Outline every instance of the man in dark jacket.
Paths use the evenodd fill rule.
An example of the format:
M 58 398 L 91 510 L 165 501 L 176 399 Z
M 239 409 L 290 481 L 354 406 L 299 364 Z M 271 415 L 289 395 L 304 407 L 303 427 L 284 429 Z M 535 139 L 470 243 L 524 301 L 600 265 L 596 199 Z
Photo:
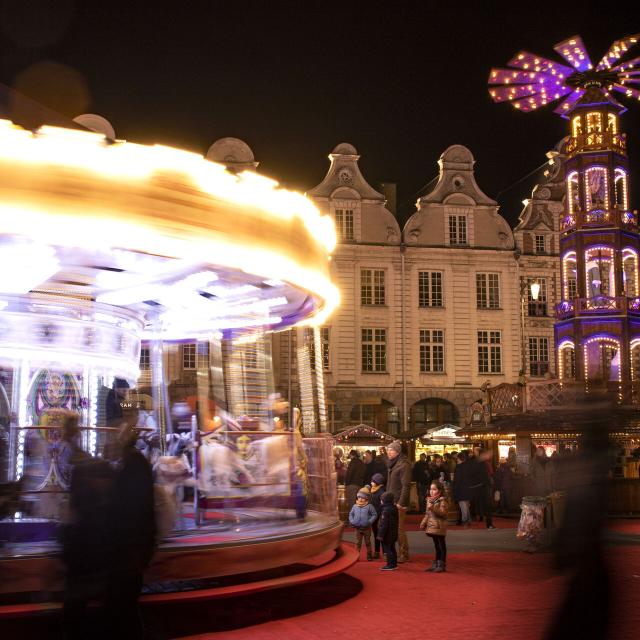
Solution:
M 378 526 L 377 539 L 381 541 L 383 547 L 383 551 L 387 559 L 386 565 L 380 568 L 381 570 L 388 571 L 397 569 L 397 564 L 396 543 L 399 533 L 399 512 L 397 507 L 394 503 L 396 499 L 392 493 L 387 491 L 381 496 L 381 511 Z
M 120 435 L 122 450 L 120 468 L 115 477 L 109 508 L 109 530 L 112 553 L 110 574 L 108 580 L 106 604 L 107 621 L 112 625 L 111 638 L 143 638 L 143 629 L 137 606 L 138 598 L 143 585 L 143 574 L 152 557 L 156 541 L 153 477 L 150 464 L 135 447 L 137 432 L 126 424 Z
M 365 466 L 364 483 L 366 485 L 370 485 L 373 475 L 379 473 L 386 476 L 387 469 L 385 464 L 381 457 L 375 455 L 375 450 L 366 451 L 364 455 L 364 462 Z
M 357 450 L 352 449 L 349 454 L 350 461 L 347 467 L 345 478 L 345 496 L 348 509 L 355 503 L 357 492 L 364 485 L 365 467 L 363 462 L 360 458 Z
M 475 457 L 469 460 L 468 476 L 467 477 L 472 499 L 474 503 L 477 514 L 485 520 L 487 529 L 495 529 L 492 519 L 492 482 L 488 470 L 488 463 L 490 459 L 490 453 L 480 451 L 476 453 Z
M 398 541 L 399 551 L 398 563 L 408 562 L 409 558 L 409 549 L 405 526 L 405 519 L 409 504 L 412 471 L 409 459 L 403 452 L 400 440 L 395 440 L 387 447 L 388 463 L 388 478 L 386 486 L 387 491 L 393 494 L 399 514 Z
M 421 453 L 419 459 L 419 460 L 415 462 L 412 473 L 416 486 L 418 498 L 418 513 L 425 513 L 426 498 L 431 477 L 429 470 L 426 453 Z

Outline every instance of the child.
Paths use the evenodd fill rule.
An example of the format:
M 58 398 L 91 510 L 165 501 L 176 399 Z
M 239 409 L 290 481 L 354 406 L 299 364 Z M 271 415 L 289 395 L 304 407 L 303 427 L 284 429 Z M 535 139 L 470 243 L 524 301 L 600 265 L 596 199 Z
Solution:
M 387 564 L 380 569 L 384 571 L 390 571 L 398 569 L 397 562 L 396 542 L 398 538 L 398 534 L 399 516 L 393 493 L 389 492 L 384 492 L 381 497 L 381 512 L 378 527 L 377 537 L 382 543 L 383 551 L 387 559 Z
M 379 518 L 381 510 L 381 498 L 384 492 L 384 488 L 385 480 L 383 475 L 379 473 L 375 473 L 372 477 L 371 482 L 371 496 L 370 500 L 372 505 L 376 511 L 378 518 L 372 524 L 372 529 L 374 540 L 374 559 L 379 559 L 381 543 L 377 536 L 378 532 Z
M 446 571 L 446 543 L 447 517 L 449 506 L 447 498 L 443 494 L 443 486 L 439 481 L 433 480 L 430 486 L 429 496 L 426 501 L 426 513 L 419 527 L 425 530 L 426 534 L 431 537 L 434 543 L 436 558 L 431 567 L 426 569 L 427 572 L 442 572 Z
M 367 551 L 367 560 L 371 561 L 373 558 L 372 554 L 371 539 L 372 524 L 378 517 L 375 509 L 370 503 L 370 491 L 367 485 L 357 492 L 356 501 L 351 510 L 349 516 L 349 522 L 357 530 L 357 540 L 356 544 L 359 558 L 363 539 L 364 537 Z

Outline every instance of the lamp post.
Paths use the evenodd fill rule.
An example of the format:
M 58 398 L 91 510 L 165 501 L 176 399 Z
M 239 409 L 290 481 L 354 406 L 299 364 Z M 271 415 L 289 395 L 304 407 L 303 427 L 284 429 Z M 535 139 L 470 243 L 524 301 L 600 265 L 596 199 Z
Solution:
M 538 300 L 541 287 L 540 283 L 533 279 L 529 284 L 524 276 L 521 280 L 520 294 L 521 308 L 521 364 L 520 379 L 523 380 L 526 374 L 526 354 L 525 331 L 525 307 L 528 303 L 528 294 L 530 293 L 531 298 L 535 303 Z

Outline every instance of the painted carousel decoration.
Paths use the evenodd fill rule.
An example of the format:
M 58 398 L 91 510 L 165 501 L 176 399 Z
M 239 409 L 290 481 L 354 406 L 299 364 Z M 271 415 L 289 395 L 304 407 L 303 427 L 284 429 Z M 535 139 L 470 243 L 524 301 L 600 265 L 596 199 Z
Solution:
M 566 198 L 560 237 L 561 280 L 561 301 L 556 310 L 555 339 L 560 382 L 574 381 L 584 384 L 586 390 L 600 388 L 616 393 L 620 402 L 630 401 L 640 378 L 640 296 L 638 219 L 629 202 L 629 172 L 626 136 L 620 127 L 620 117 L 627 109 L 616 99 L 618 95 L 640 101 L 640 57 L 626 59 L 629 49 L 638 42 L 639 34 L 616 40 L 598 63 L 593 65 L 580 37 L 574 36 L 553 47 L 569 65 L 562 64 L 524 51 L 519 53 L 508 63 L 510 68 L 491 69 L 489 80 L 491 97 L 497 102 L 508 101 L 518 110 L 528 112 L 563 98 L 554 111 L 570 121 L 569 133 L 565 141 Z

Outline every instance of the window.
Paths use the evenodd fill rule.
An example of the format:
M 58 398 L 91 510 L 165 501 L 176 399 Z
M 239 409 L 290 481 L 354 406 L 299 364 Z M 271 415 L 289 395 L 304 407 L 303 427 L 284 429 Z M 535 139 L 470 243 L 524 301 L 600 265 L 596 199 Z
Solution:
M 572 121 L 572 135 L 575 137 L 579 136 L 582 132 L 582 126 L 581 117 L 579 116 L 575 116 Z
M 350 209 L 335 209 L 335 222 L 337 235 L 340 241 L 354 241 L 354 212 Z
M 476 284 L 477 308 L 494 309 L 498 309 L 500 305 L 499 278 L 499 274 L 491 273 L 476 273 Z
M 361 269 L 361 305 L 385 305 L 385 270 Z
M 145 371 L 150 370 L 150 347 L 142 347 L 140 353 L 140 367 L 141 371 Z
M 598 208 L 607 207 L 608 199 L 608 191 L 607 170 L 603 167 L 589 167 L 586 171 L 585 187 L 586 193 L 586 201 L 589 210 Z
M 535 235 L 535 253 L 540 254 L 544 254 L 546 251 L 545 240 L 545 236 L 543 235 Z
M 502 373 L 501 362 L 501 331 L 496 331 L 481 330 L 477 332 L 478 340 L 478 373 Z
M 598 133 L 602 132 L 602 113 L 598 112 L 587 113 L 586 119 L 587 125 L 587 133 Z
M 526 278 L 528 316 L 533 317 L 542 317 L 547 316 L 547 293 L 546 278 Z M 532 299 L 531 286 L 535 281 L 540 287 L 537 300 Z
M 420 373 L 439 373 L 444 372 L 444 330 L 420 330 Z
M 319 329 L 320 333 L 321 356 L 322 360 L 322 368 L 325 372 L 330 370 L 329 345 L 330 329 L 327 327 L 322 327 Z M 311 368 L 312 370 L 316 370 L 315 353 L 315 348 L 314 329 L 308 329 L 309 334 L 308 336 L 309 352 Z
M 454 245 L 463 245 L 467 244 L 467 219 L 465 215 L 448 215 L 449 231 L 449 244 Z
M 628 200 L 627 177 L 625 171 L 619 168 L 616 168 L 614 174 L 615 178 L 614 187 L 614 197 L 615 201 L 614 203 L 616 207 L 626 210 L 628 209 Z
M 569 209 L 569 214 L 572 214 L 580 210 L 579 184 L 578 179 L 578 172 L 572 172 L 567 179 L 567 198 Z
M 182 347 L 182 355 L 183 369 L 188 370 L 192 370 L 196 369 L 196 346 L 195 342 L 190 344 L 184 344 Z
M 386 372 L 386 329 L 374 328 L 363 328 L 361 331 L 362 353 L 362 372 Z
M 418 274 L 419 294 L 419 307 L 443 307 L 443 291 L 442 278 L 443 274 L 439 272 L 420 271 Z
M 529 337 L 529 372 L 531 376 L 543 376 L 548 372 L 549 368 L 548 338 L 538 337 Z

